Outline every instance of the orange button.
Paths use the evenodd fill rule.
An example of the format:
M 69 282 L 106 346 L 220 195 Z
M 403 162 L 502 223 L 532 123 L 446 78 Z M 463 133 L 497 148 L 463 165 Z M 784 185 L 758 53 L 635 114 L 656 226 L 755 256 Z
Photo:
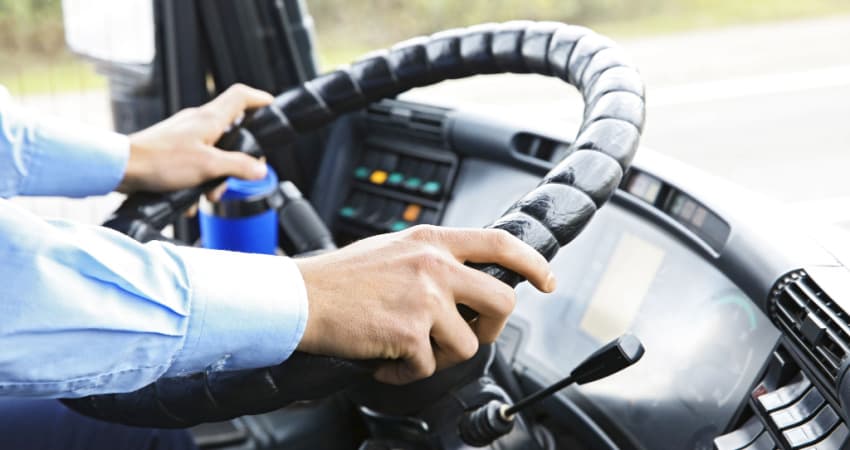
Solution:
M 406 208 L 402 216 L 405 221 L 411 222 L 415 222 L 418 218 L 420 214 L 421 210 L 421 206 L 416 204 L 409 204 Z
M 370 181 L 375 184 L 381 185 L 382 184 L 386 181 L 388 176 L 387 172 L 381 170 L 377 170 L 373 172 L 372 173 L 370 177 Z

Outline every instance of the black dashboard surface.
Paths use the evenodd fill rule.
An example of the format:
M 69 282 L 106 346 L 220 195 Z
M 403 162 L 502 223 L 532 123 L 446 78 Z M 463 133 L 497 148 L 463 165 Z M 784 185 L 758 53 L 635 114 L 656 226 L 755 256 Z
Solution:
M 640 216 L 614 203 L 604 207 L 578 239 L 564 248 L 552 262 L 560 285 L 554 294 L 542 295 L 525 283 L 518 287 L 518 305 L 511 322 L 523 334 L 516 361 L 552 381 L 569 373 L 576 364 L 602 344 L 629 330 L 642 340 L 648 352 L 637 365 L 601 381 L 577 388 L 571 393 L 592 404 L 634 442 L 639 442 L 647 448 L 711 448 L 712 439 L 728 427 L 779 339 L 779 332 L 749 298 L 719 271 L 671 235 Z M 457 226 L 481 226 L 494 217 L 538 180 L 536 176 L 483 161 L 467 160 L 462 164 L 453 198 L 442 224 Z M 473 193 L 489 188 L 497 191 L 490 202 L 470 202 Z

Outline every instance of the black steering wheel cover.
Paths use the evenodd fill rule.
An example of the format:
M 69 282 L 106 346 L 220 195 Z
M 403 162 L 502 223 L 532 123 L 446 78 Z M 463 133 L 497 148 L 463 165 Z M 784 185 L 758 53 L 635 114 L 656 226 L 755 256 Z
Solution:
M 248 115 L 233 133 L 248 131 L 264 151 L 274 151 L 292 142 L 297 135 L 324 126 L 342 114 L 359 109 L 376 100 L 447 79 L 504 72 L 535 73 L 557 77 L 575 86 L 585 99 L 585 115 L 571 152 L 544 177 L 540 185 L 524 196 L 490 227 L 504 229 L 523 240 L 549 259 L 578 235 L 599 208 L 612 196 L 636 152 L 645 117 L 644 88 L 639 73 L 612 41 L 583 27 L 551 22 L 514 21 L 501 24 L 484 24 L 405 41 L 386 51 L 372 53 L 350 65 L 283 92 L 271 105 Z M 135 392 L 62 400 L 69 406 L 90 416 L 131 425 L 155 427 L 182 427 L 280 408 L 293 401 L 317 398 L 369 377 L 373 366 L 369 362 L 359 363 L 296 353 L 278 366 L 233 372 L 206 372 L 184 377 L 164 378 Z M 495 265 L 480 265 L 476 267 L 513 286 L 523 280 L 518 275 Z M 130 198 L 137 210 L 157 210 L 156 196 Z M 162 228 L 164 215 L 155 222 L 138 216 L 129 221 L 147 223 L 146 239 L 151 237 L 150 228 Z M 174 199 L 197 198 L 197 189 L 168 194 L 166 200 L 175 205 Z M 115 223 L 123 219 L 119 208 Z

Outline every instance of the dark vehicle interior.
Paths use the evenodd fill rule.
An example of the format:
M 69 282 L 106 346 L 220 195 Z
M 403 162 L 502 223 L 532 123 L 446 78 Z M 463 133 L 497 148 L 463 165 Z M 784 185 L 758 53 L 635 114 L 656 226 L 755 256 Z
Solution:
M 346 73 L 359 84 L 360 100 L 345 103 L 346 89 L 333 74 L 298 88 L 317 76 L 311 21 L 304 1 L 206 1 L 159 0 L 155 2 L 156 58 L 147 66 L 93 61 L 108 78 L 116 128 L 123 133 L 141 129 L 183 108 L 199 105 L 237 81 L 278 94 L 276 109 L 259 111 L 229 133 L 233 150 L 256 151 L 257 143 L 282 179 L 295 183 L 317 214 L 281 219 L 281 248 L 293 255 L 330 248 L 325 229 L 338 247 L 364 237 L 426 224 L 460 227 L 503 226 L 551 258 L 560 288 L 547 297 L 521 282 L 517 286 L 518 305 L 496 345 L 482 347 L 473 360 L 404 387 L 381 386 L 369 379 L 369 363 L 293 357 L 294 370 L 275 369 L 225 376 L 201 374 L 190 380 L 163 380 L 136 393 L 65 400 L 73 408 L 101 419 L 144 426 L 189 427 L 202 449 L 473 449 L 461 428 L 470 415 L 494 400 L 508 405 L 564 378 L 599 348 L 627 332 L 639 339 L 646 351 L 638 362 L 598 381 L 568 387 L 517 413 L 513 428 L 477 445 L 498 449 L 847 449 L 850 396 L 847 374 L 850 349 L 850 305 L 845 306 L 850 280 L 841 252 L 799 232 L 781 208 L 742 193 L 693 168 L 636 146 L 643 120 L 643 87 L 606 39 L 581 29 L 548 23 L 514 22 L 439 34 L 395 48 L 377 59 L 391 62 L 393 88 L 364 93 L 370 65 L 355 63 Z M 578 87 L 588 101 L 584 122 L 557 127 L 406 100 L 398 91 L 472 73 L 537 72 L 552 74 L 558 57 L 566 63 L 562 78 Z M 129 198 L 106 224 L 142 241 L 161 238 L 160 228 L 173 222 L 173 240 L 190 244 L 199 240 L 197 221 L 180 216 L 207 186 L 165 197 L 140 195 Z M 475 66 L 463 49 L 473 36 L 486 36 L 496 67 Z M 520 280 L 498 267 L 481 268 L 515 286 Z M 463 70 L 442 62 L 439 56 L 461 55 Z M 420 57 L 428 61 L 424 75 L 415 71 Z M 534 54 L 534 38 L 545 39 L 541 50 Z M 536 222 L 503 213 L 535 216 Z M 552 235 L 536 229 L 542 222 Z

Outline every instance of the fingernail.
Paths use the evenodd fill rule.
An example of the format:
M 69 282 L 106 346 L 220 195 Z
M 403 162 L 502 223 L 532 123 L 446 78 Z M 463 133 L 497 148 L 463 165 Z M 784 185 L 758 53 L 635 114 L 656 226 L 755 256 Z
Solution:
M 253 165 L 252 170 L 252 174 L 257 178 L 262 178 L 266 176 L 267 171 L 267 167 L 265 164 L 261 163 L 257 163 Z
M 547 278 L 545 288 L 547 292 L 554 292 L 557 286 L 557 282 L 555 277 L 553 273 L 550 272 Z

